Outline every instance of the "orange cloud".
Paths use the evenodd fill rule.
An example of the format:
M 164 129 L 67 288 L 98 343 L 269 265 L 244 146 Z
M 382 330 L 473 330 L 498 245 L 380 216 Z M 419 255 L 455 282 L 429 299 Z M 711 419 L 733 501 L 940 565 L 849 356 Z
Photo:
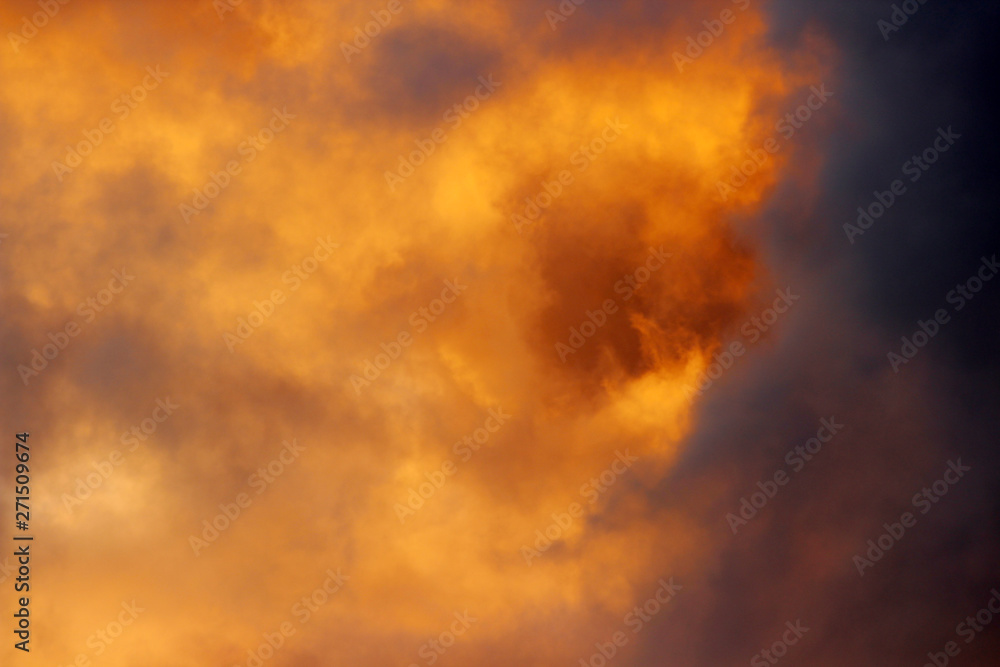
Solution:
M 665 514 L 645 499 L 671 468 L 691 427 L 691 398 L 685 390 L 767 281 L 765 266 L 728 225 L 733 209 L 757 206 L 784 171 L 781 153 L 767 162 L 730 203 L 718 200 L 716 182 L 749 148 L 761 145 L 798 91 L 823 79 L 816 48 L 807 44 L 794 62 L 785 62 L 764 42 L 765 17 L 750 7 L 683 73 L 671 54 L 723 5 L 689 5 L 644 20 L 647 3 L 624 3 L 608 28 L 599 19 L 605 8 L 582 6 L 553 30 L 535 3 L 406 3 L 348 63 L 343 49 L 380 4 L 244 2 L 221 14 L 206 0 L 175 3 L 69 2 L 36 35 L 0 60 L 0 114 L 4 122 L 2 291 L 7 339 L 4 414 L 37 441 L 38 572 L 36 661 L 67 666 L 79 655 L 103 665 L 241 664 L 286 622 L 296 629 L 268 661 L 274 665 L 430 663 L 425 645 L 467 611 L 476 618 L 441 658 L 460 665 L 574 663 L 664 577 L 697 578 L 715 540 L 689 517 Z M 123 267 L 136 278 L 26 385 L 17 371 L 69 321 L 83 321 L 76 307 Z M 74 490 L 166 396 L 182 405 L 82 500 Z M 302 622 L 294 605 L 324 586 L 330 569 L 350 577 Z M 133 600 L 145 610 L 111 642 L 89 639 Z M 266 470 L 292 438 L 305 449 L 277 475 Z M 0 9 L 3 25 L 15 25 L 37 6 L 23 1 Z M 497 409 L 510 416 L 481 444 L 475 439 Z M 192 535 L 210 546 L 192 550 Z

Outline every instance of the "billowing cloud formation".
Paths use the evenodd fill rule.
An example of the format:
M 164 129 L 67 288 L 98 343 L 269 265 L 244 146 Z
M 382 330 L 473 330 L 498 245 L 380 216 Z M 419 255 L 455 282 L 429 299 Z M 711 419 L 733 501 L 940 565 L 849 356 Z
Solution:
M 716 366 L 734 340 L 753 346 L 779 315 L 815 333 L 815 308 L 797 294 L 822 280 L 803 270 L 790 292 L 761 244 L 771 195 L 793 186 L 803 202 L 783 200 L 785 219 L 796 222 L 819 195 L 823 152 L 801 136 L 835 118 L 837 103 L 822 94 L 838 52 L 812 27 L 775 42 L 770 17 L 750 2 L 582 4 L 242 2 L 69 2 L 28 36 L 36 3 L 7 3 L 0 16 L 17 33 L 0 63 L 2 247 L 4 423 L 33 432 L 37 539 L 34 659 L 67 666 L 80 655 L 105 665 L 243 665 L 574 664 L 600 650 L 647 664 L 714 664 L 750 656 L 782 631 L 781 601 L 748 600 L 716 581 L 729 567 L 733 538 L 723 517 L 745 494 L 738 465 L 757 466 L 762 441 L 778 449 L 789 433 L 760 424 L 738 439 L 719 417 L 710 421 L 745 452 L 700 470 L 711 425 L 694 427 L 753 373 L 738 365 L 716 386 Z M 857 545 L 838 532 L 796 547 L 796 568 L 844 569 Z M 793 427 L 804 442 L 829 403 L 805 396 L 818 409 Z M 747 625 L 717 642 L 706 628 L 721 621 Z M 761 572 L 773 567 L 770 544 L 755 551 Z M 790 590 L 809 578 L 805 571 L 791 574 Z

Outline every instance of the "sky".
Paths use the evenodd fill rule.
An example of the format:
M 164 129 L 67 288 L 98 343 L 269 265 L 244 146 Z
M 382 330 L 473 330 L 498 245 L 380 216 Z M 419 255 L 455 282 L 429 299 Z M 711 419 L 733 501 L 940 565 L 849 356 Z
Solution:
M 11 446 L 0 466 L 3 494 L 15 495 L 15 433 L 30 432 L 30 603 L 19 602 L 14 517 L 3 517 L 0 608 L 8 625 L 0 664 L 229 667 L 591 665 L 714 667 L 725 665 L 995 665 L 1000 648 L 996 423 L 1000 282 L 994 214 L 996 128 L 990 111 L 997 64 L 990 46 L 998 10 L 991 2 L 817 0 L 370 2 L 191 0 L 7 0 L 0 12 L 0 418 Z M 30 652 L 15 648 L 13 613 L 30 609 Z

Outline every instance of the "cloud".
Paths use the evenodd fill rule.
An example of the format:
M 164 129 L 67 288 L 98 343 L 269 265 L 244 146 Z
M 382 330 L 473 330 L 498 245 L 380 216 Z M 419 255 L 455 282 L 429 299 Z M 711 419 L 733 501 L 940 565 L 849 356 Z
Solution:
M 459 664 L 548 664 L 586 659 L 665 578 L 674 576 L 685 588 L 622 652 L 630 660 L 698 665 L 748 659 L 795 614 L 809 614 L 815 629 L 800 653 L 823 665 L 832 640 L 865 657 L 876 635 L 850 635 L 841 620 L 863 604 L 930 610 L 915 598 L 854 586 L 849 557 L 952 452 L 940 440 L 982 436 L 983 428 L 947 390 L 965 381 L 940 369 L 935 351 L 918 358 L 898 379 L 883 361 L 900 323 L 910 324 L 937 300 L 914 295 L 915 308 L 876 320 L 861 291 L 884 269 L 877 230 L 855 254 L 839 229 L 863 174 L 878 187 L 910 139 L 892 134 L 863 154 L 840 135 L 863 121 L 878 74 L 860 76 L 841 22 L 815 11 L 748 7 L 684 69 L 673 55 L 733 3 L 583 3 L 553 30 L 537 2 L 407 4 L 347 63 L 341 48 L 380 6 L 303 2 L 242 3 L 220 17 L 210 3 L 69 3 L 18 52 L 0 61 L 1 175 L 0 261 L 6 422 L 29 431 L 37 444 L 38 568 L 52 574 L 36 594 L 41 660 L 68 665 L 79 652 L 98 658 L 87 638 L 134 598 L 147 609 L 99 658 L 106 664 L 173 664 L 182 645 L 191 664 L 242 664 L 287 620 L 295 629 L 272 659 L 274 664 L 426 664 L 458 612 L 477 618 L 440 659 Z M 736 539 L 722 517 L 826 417 L 842 413 L 850 428 Z M 687 389 L 786 283 L 802 293 L 802 302 L 701 398 Z M 723 200 L 718 187 L 817 85 L 841 77 L 836 99 Z M 121 438 L 166 396 L 181 406 L 132 452 Z M 26 385 L 18 373 L 69 321 L 81 329 Z M 136 280 L 90 318 L 78 309 L 124 266 Z M 322 586 L 329 568 L 349 574 L 347 584 L 301 621 L 295 605 Z M 127 455 L 78 506 L 66 507 L 81 481 L 115 450 Z M 484 427 L 493 409 L 511 416 L 472 457 L 458 445 Z M 140 100 L 132 92 L 157 65 L 170 74 Z M 17 2 L 2 9 L 3 25 L 15 25 L 37 5 Z M 928 522 L 979 516 L 971 503 L 935 514 Z M 955 322 L 953 340 L 980 342 L 978 326 Z M 955 492 L 976 497 L 990 487 L 980 477 Z M 293 463 L 280 459 L 284 441 L 304 447 Z M 66 174 L 53 168 L 75 150 L 83 158 Z M 491 73 L 502 85 L 468 104 Z M 911 549 L 933 549 L 932 539 L 914 534 Z M 888 477 L 902 458 L 913 464 L 906 476 Z M 860 168 L 875 153 L 886 156 L 883 168 Z M 921 572 L 885 564 L 910 582 Z M 886 432 L 887 415 L 906 428 Z

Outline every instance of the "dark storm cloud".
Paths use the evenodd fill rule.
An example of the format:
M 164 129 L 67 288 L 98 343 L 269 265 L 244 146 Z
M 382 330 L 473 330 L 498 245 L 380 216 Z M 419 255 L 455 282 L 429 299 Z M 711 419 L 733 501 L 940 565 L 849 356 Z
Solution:
M 794 285 L 804 299 L 770 341 L 764 341 L 706 392 L 699 430 L 685 459 L 658 491 L 665 506 L 680 506 L 718 529 L 718 572 L 701 583 L 713 606 L 700 618 L 691 599 L 679 601 L 689 622 L 675 620 L 645 647 L 646 664 L 656 664 L 659 655 L 685 654 L 671 665 L 744 664 L 779 636 L 784 622 L 801 617 L 812 629 L 786 659 L 793 664 L 920 664 L 953 639 L 956 624 L 984 606 L 998 574 L 988 564 L 1000 557 L 996 429 L 996 370 L 1000 281 L 989 284 L 958 313 L 944 296 L 1000 249 L 1000 236 L 995 229 L 996 127 L 990 99 L 997 78 L 991 43 L 998 11 L 995 4 L 928 2 L 886 41 L 876 22 L 891 17 L 892 3 L 775 2 L 771 39 L 784 50 L 811 32 L 828 35 L 836 47 L 839 112 L 828 133 L 808 127 L 796 137 L 796 155 L 824 154 L 823 176 L 815 193 L 781 187 L 759 221 L 768 232 L 774 280 Z M 948 461 L 960 458 L 973 469 L 862 579 L 850 559 L 912 506 L 911 496 L 941 477 Z M 734 537 L 723 517 L 779 470 L 789 470 L 784 454 L 813 435 L 821 417 L 834 415 L 847 426 Z M 939 308 L 948 308 L 953 317 L 911 362 L 894 374 L 885 356 Z M 842 228 L 897 178 L 906 180 L 907 192 L 869 229 L 851 244 Z M 938 129 L 951 127 L 963 137 L 914 183 L 900 172 L 904 162 L 933 144 Z M 962 651 L 963 664 L 987 666 L 1000 648 L 995 627 Z M 692 505 L 686 492 L 705 486 L 721 489 L 716 499 Z M 743 481 L 723 481 L 738 471 Z
M 862 302 L 873 317 L 894 317 L 896 325 L 906 325 L 939 307 L 943 296 L 958 281 L 972 274 L 981 255 L 992 255 L 1000 246 L 1000 235 L 990 223 L 995 186 L 997 129 L 990 112 L 998 68 L 989 42 L 1000 10 L 992 3 L 927 2 L 886 42 L 876 23 L 892 16 L 891 3 L 776 3 L 777 43 L 791 42 L 809 24 L 822 26 L 838 44 L 844 90 L 840 102 L 848 114 L 834 134 L 823 142 L 829 153 L 825 193 L 817 211 L 828 233 L 817 240 L 832 245 L 875 289 L 867 289 Z M 857 207 L 867 207 L 875 200 L 874 191 L 886 191 L 893 179 L 903 179 L 908 191 L 850 247 L 841 225 L 858 219 Z M 901 172 L 905 163 L 934 144 L 939 129 L 952 127 L 962 138 L 915 182 Z M 989 318 L 995 309 L 982 307 L 982 314 Z M 982 321 L 976 328 L 991 329 Z

